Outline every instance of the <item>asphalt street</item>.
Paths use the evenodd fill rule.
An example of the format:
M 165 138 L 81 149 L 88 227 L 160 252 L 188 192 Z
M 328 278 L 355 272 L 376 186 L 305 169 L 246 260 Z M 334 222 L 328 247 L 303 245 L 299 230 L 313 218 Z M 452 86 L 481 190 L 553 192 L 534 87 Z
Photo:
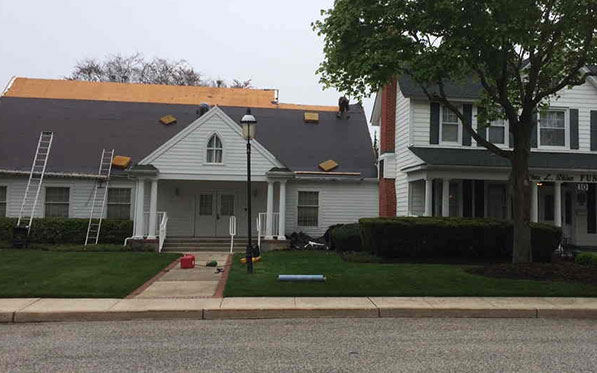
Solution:
M 210 372 L 410 372 L 422 371 L 481 372 L 524 372 L 597 372 L 597 321 L 582 320 L 508 319 L 296 319 L 298 320 L 154 321 L 51 323 L 33 324 L 0 324 L 0 372 L 78 372 L 83 371 L 116 372 L 149 371 L 156 372 L 179 371 Z

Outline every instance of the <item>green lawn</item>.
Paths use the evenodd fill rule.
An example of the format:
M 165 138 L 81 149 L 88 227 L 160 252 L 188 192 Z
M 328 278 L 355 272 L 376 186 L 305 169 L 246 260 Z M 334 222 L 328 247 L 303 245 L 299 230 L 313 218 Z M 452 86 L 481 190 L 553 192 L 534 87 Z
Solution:
M 470 274 L 465 271 L 466 265 L 425 264 L 371 264 L 346 262 L 333 252 L 302 251 L 276 251 L 263 253 L 261 262 L 256 263 L 254 274 L 250 275 L 246 274 L 246 266 L 239 263 L 241 255 L 236 253 L 224 293 L 225 297 L 244 296 L 582 296 L 597 296 L 597 287 L 575 283 L 501 279 Z M 277 274 L 324 274 L 327 278 L 326 283 L 290 283 L 277 281 Z
M 181 255 L 173 253 L 163 254 L 139 252 L 69 252 L 13 249 L 15 250 L 0 250 L 0 298 L 27 297 L 47 297 L 70 298 L 80 297 L 99 298 L 123 298 L 151 278 L 162 269 Z

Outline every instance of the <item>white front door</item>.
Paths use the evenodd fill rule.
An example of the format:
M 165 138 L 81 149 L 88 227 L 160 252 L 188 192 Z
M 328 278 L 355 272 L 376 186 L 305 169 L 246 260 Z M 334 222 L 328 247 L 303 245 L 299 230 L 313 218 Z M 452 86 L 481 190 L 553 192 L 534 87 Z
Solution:
M 196 217 L 195 236 L 204 237 L 229 236 L 229 224 L 230 216 L 235 215 L 236 202 L 236 198 L 233 193 L 219 192 L 202 192 L 197 196 L 196 211 Z

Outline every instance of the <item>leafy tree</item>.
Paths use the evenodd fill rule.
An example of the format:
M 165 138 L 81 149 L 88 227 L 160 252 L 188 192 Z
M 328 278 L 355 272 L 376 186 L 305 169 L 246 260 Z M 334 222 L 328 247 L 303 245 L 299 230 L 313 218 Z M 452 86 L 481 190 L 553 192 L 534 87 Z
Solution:
M 227 87 L 225 81 L 220 79 L 214 81 L 210 79 L 205 79 L 184 60 L 169 60 L 157 57 L 147 61 L 139 52 L 128 56 L 123 56 L 118 54 L 109 56 L 102 60 L 88 58 L 77 63 L 72 72 L 66 79 L 75 80 L 130 83 L 156 84 L 190 86 L 202 86 Z M 252 88 L 251 80 L 241 81 L 234 79 L 232 86 L 238 88 Z
M 590 70 L 586 67 L 597 62 L 596 34 L 597 20 L 597 0 L 336 0 L 332 9 L 322 11 L 323 19 L 313 23 L 314 30 L 324 37 L 324 59 L 319 68 L 322 83 L 358 97 L 376 91 L 397 75 L 408 74 L 417 82 L 431 100 L 441 103 L 458 116 L 464 127 L 477 142 L 496 154 L 509 160 L 511 165 L 510 181 L 514 204 L 514 244 L 513 263 L 532 262 L 530 236 L 531 184 L 528 168 L 531 132 L 536 126 L 537 112 L 563 88 L 584 84 L 588 75 L 594 75 L 597 69 Z M 481 129 L 495 118 L 507 119 L 514 142 L 512 150 L 502 149 L 482 137 L 473 129 L 469 120 L 445 93 L 446 84 L 466 81 L 472 79 L 482 86 L 478 120 Z

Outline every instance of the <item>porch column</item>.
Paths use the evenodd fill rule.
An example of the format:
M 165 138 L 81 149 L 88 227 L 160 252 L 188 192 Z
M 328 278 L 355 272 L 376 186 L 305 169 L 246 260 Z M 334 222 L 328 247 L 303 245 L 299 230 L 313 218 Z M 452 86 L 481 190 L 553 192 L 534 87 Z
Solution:
M 449 194 L 450 180 L 448 179 L 443 179 L 442 182 L 442 216 L 444 217 L 448 217 L 450 216 L 449 211 Z
M 280 240 L 286 240 L 285 233 L 285 219 L 286 197 L 286 180 L 281 180 L 279 184 L 280 191 L 279 192 L 279 229 L 279 233 L 277 238 Z
M 555 182 L 554 185 L 554 222 L 555 226 L 560 227 L 562 226 L 562 214 L 561 191 L 561 182 Z
M 425 205 L 424 216 L 432 216 L 432 187 L 433 179 L 429 178 L 425 179 Z
M 267 196 L 266 219 L 266 226 L 265 239 L 273 239 L 272 233 L 273 217 L 274 185 L 274 181 L 268 181 Z
M 532 187 L 531 193 L 532 191 L 531 200 L 531 222 L 538 222 L 538 190 L 537 183 L 533 181 L 531 185 Z
M 144 179 L 139 178 L 136 182 L 135 212 L 134 229 L 134 238 L 138 239 L 142 239 L 144 235 Z
M 149 216 L 148 239 L 155 239 L 157 235 L 156 229 L 157 219 L 157 204 L 158 180 L 154 178 L 151 183 L 150 206 Z

